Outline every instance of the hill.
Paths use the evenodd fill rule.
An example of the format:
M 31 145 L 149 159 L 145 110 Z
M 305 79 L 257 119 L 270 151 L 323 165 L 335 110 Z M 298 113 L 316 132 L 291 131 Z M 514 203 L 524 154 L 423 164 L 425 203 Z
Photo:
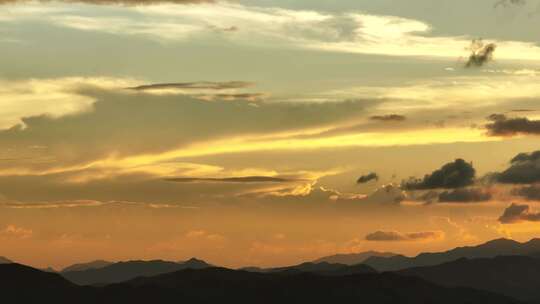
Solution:
M 336 276 L 327 276 L 310 273 L 254 273 L 220 268 L 188 269 L 151 277 L 141 277 L 125 282 L 99 287 L 90 287 L 78 286 L 69 282 L 57 274 L 44 272 L 28 267 L 16 264 L 0 265 L 0 290 L 3 302 L 20 304 L 50 302 L 59 304 L 122 303 L 138 304 L 149 303 L 155 304 L 182 303 L 207 304 L 212 303 L 328 303 L 368 303 L 372 304 L 413 303 L 463 304 L 468 303 L 517 304 L 522 302 L 489 292 L 463 288 L 445 288 L 418 278 L 389 273 L 380 274 L 376 273 Z
M 83 271 L 91 269 L 96 269 L 103 268 L 111 265 L 115 263 L 111 262 L 110 262 L 102 260 L 97 260 L 92 262 L 84 263 L 80 263 L 69 266 L 63 269 L 61 272 L 65 273 L 77 271 Z
M 404 275 L 419 277 L 444 286 L 455 287 L 467 287 L 496 292 L 526 301 L 530 301 L 536 299 L 540 299 L 540 290 L 538 280 L 540 277 L 540 259 L 526 256 L 499 256 L 501 257 L 489 258 L 469 259 L 463 258 L 455 261 L 434 266 L 412 268 L 400 271 L 397 273 Z
M 519 255 L 526 256 L 540 253 L 540 239 L 533 239 L 525 243 L 521 243 L 507 239 L 497 239 L 477 246 L 463 247 L 459 247 L 448 251 L 436 253 L 423 253 L 415 257 L 407 257 L 400 255 L 385 258 L 383 257 L 372 257 L 367 259 L 364 263 L 379 271 L 393 271 L 416 267 L 428 266 L 432 266 L 453 261 L 462 258 L 490 258 L 498 256 L 506 256 Z
M 362 263 L 366 260 L 371 257 L 390 257 L 398 255 L 394 253 L 386 252 L 368 251 L 366 252 L 357 253 L 349 254 L 338 254 L 330 256 L 322 257 L 312 262 L 315 263 L 320 263 L 325 262 L 335 264 L 356 265 Z
M 165 273 L 186 269 L 198 269 L 210 267 L 210 265 L 203 261 L 194 259 L 183 262 L 174 262 L 158 260 L 150 261 L 137 261 L 119 262 L 100 268 L 89 269 L 78 271 L 61 272 L 61 275 L 68 280 L 79 285 L 94 285 L 99 284 L 103 285 L 121 282 L 143 276 L 153 276 Z
M 293 266 L 274 268 L 263 268 L 251 267 L 240 269 L 248 272 L 269 273 L 279 273 L 283 274 L 306 273 L 311 273 L 315 274 L 337 276 L 344 275 L 368 273 L 374 273 L 377 271 L 369 266 L 361 264 L 351 266 L 342 264 L 322 262 L 318 263 L 308 262 Z

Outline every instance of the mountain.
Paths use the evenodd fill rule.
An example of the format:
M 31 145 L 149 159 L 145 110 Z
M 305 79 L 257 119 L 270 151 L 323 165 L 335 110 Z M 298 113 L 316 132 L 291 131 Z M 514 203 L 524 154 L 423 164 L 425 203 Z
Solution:
M 412 268 L 400 271 L 397 273 L 404 275 L 419 277 L 424 279 L 445 286 L 454 287 L 468 287 L 495 292 L 526 301 L 540 300 L 540 287 L 539 283 L 540 273 L 540 259 L 526 256 L 499 256 L 501 257 L 489 258 L 469 259 L 463 258 L 455 261 L 434 266 Z
M 520 303 L 515 300 L 488 292 L 462 288 L 445 288 L 418 278 L 401 276 L 393 273 L 386 273 L 382 274 L 374 273 L 338 276 L 326 276 L 309 273 L 295 273 L 287 275 L 280 273 L 257 273 L 219 268 L 208 268 L 197 270 L 187 270 L 160 275 L 155 277 L 139 278 L 126 282 L 105 287 L 105 290 L 111 290 L 127 292 L 131 291 L 144 293 L 158 290 L 160 297 L 167 299 L 176 299 L 180 302 L 191 303 L 347 303 L 368 303 L 372 304 L 385 303 L 491 303 Z M 146 295 L 139 295 L 140 299 L 145 299 Z
M 18 304 L 50 302 L 61 304 L 120 303 L 143 304 L 193 303 L 197 304 L 224 303 L 294 303 L 305 302 L 313 304 L 322 303 L 345 303 L 352 302 L 376 304 L 405 303 L 445 303 L 459 304 L 464 303 L 519 304 L 519 301 L 489 292 L 463 288 L 445 288 L 419 278 L 402 276 L 394 273 L 374 273 L 339 276 L 325 276 L 308 273 L 296 273 L 288 275 L 277 273 L 255 273 L 219 268 L 189 269 L 163 274 L 153 277 L 140 277 L 126 282 L 108 285 L 103 287 L 79 286 L 71 283 L 57 274 L 44 272 L 18 264 L 0 265 L 0 293 L 4 302 Z
M 186 269 L 199 269 L 212 266 L 203 261 L 195 259 L 191 259 L 184 262 L 174 262 L 158 260 L 150 261 L 137 261 L 119 262 L 100 268 L 88 269 L 80 271 L 61 272 L 62 276 L 72 282 L 79 285 L 93 285 L 100 284 L 102 285 L 121 282 L 136 278 L 142 276 L 153 276 L 165 273 Z
M 364 263 L 374 268 L 379 271 L 393 271 L 416 267 L 431 266 L 453 261 L 462 258 L 489 258 L 499 256 L 504 256 L 521 255 L 526 256 L 540 253 L 540 239 L 533 239 L 525 243 L 521 243 L 507 239 L 497 239 L 477 246 L 467 247 L 459 247 L 446 252 L 432 253 L 423 253 L 415 257 L 406 257 L 402 255 L 398 255 L 391 257 L 372 257 L 367 259 Z
M 388 252 L 367 251 L 367 252 L 356 253 L 352 254 L 338 254 L 330 256 L 322 257 L 312 262 L 315 263 L 320 263 L 325 262 L 333 264 L 337 264 L 354 265 L 362 263 L 366 260 L 371 257 L 390 257 L 398 255 L 396 254 Z
M 273 268 L 266 268 L 268 269 L 253 267 L 249 267 L 241 269 L 248 272 L 269 273 L 291 274 L 298 273 L 312 273 L 314 274 L 336 276 L 356 274 L 375 273 L 376 270 L 366 265 L 360 264 L 351 266 L 342 264 L 322 262 L 320 263 L 314 263 L 308 262 L 297 265 L 285 267 Z
M 0 264 L 9 264 L 13 263 L 12 261 L 4 257 L 0 257 Z
M 9 264 L 1 264 L 0 267 L 0 292 L 3 303 L 19 303 L 24 304 L 49 302 L 58 303 L 77 303 L 76 298 L 84 296 L 81 292 L 80 296 L 78 287 L 55 273 L 46 272 L 15 263 Z
M 91 262 L 85 263 L 81 263 L 72 265 L 65 268 L 60 272 L 62 272 L 67 273 L 65 272 L 82 271 L 92 269 L 97 269 L 105 267 L 113 264 L 114 263 L 102 260 L 97 260 Z
M 46 267 L 48 268 L 39 269 L 42 271 L 46 272 L 57 273 L 57 272 L 54 268 L 50 267 Z

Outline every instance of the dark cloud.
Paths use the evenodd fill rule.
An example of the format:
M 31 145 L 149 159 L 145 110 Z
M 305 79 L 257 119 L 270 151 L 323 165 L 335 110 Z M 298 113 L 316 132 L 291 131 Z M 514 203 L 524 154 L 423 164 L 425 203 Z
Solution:
M 129 88 L 128 89 L 139 91 L 159 90 L 166 89 L 172 89 L 195 90 L 216 90 L 235 89 L 251 87 L 255 84 L 250 82 L 236 81 L 230 81 L 228 82 L 196 82 L 174 83 L 162 83 L 143 85 L 138 86 Z
M 60 2 L 69 3 L 81 3 L 95 5 L 118 5 L 139 6 L 156 4 L 163 3 L 186 4 L 214 3 L 216 0 L 59 0 Z M 7 4 L 22 3 L 29 2 L 33 2 L 30 0 L 0 0 L 0 5 Z M 53 2 L 52 0 L 38 0 L 38 2 L 46 3 Z
M 511 112 L 534 112 L 537 110 L 529 109 L 515 109 L 511 110 Z
M 520 196 L 530 201 L 540 201 L 540 185 L 531 185 L 533 186 L 529 186 L 516 189 L 511 192 L 515 195 Z
M 444 237 L 444 233 L 441 231 L 429 231 L 423 232 L 403 233 L 395 231 L 377 231 L 366 236 L 365 239 L 369 241 L 420 241 L 441 239 Z
M 500 223 L 509 224 L 516 223 L 526 221 L 536 222 L 540 222 L 540 213 L 535 213 L 530 211 L 530 205 L 521 205 L 514 203 L 512 205 L 505 209 L 504 213 L 499 219 Z
M 441 168 L 428 175 L 425 175 L 423 179 L 411 179 L 402 183 L 402 188 L 409 190 L 421 190 L 436 189 L 440 188 L 449 189 L 465 187 L 473 184 L 476 172 L 471 163 L 467 163 L 462 159 L 456 159 L 454 162 L 448 163 Z
M 367 183 L 371 181 L 378 181 L 379 177 L 380 176 L 376 175 L 378 174 L 373 172 L 366 175 L 364 175 L 358 178 L 357 183 L 358 184 L 362 184 Z
M 489 201 L 492 197 L 491 193 L 482 189 L 474 188 L 465 188 L 461 189 L 457 189 L 452 191 L 446 191 L 439 194 L 438 197 L 439 202 L 450 203 L 469 203 Z
M 493 55 L 497 47 L 494 43 L 490 43 L 486 44 L 480 39 L 476 39 L 472 41 L 470 48 L 471 53 L 466 64 L 466 68 L 475 67 L 480 67 L 489 62 L 493 59 Z
M 493 114 L 487 118 L 493 122 L 485 125 L 485 127 L 488 131 L 488 135 L 493 136 L 513 136 L 523 134 L 532 134 L 536 135 L 540 134 L 540 120 L 530 120 L 527 118 L 522 117 L 520 118 L 509 118 L 505 115 L 501 114 Z
M 391 114 L 387 115 L 383 115 L 371 116 L 370 119 L 372 120 L 389 122 L 398 121 L 405 121 L 406 119 L 406 117 L 402 115 L 394 114 Z
M 212 99 L 216 98 L 228 101 L 237 100 L 255 101 L 263 99 L 268 96 L 267 94 L 263 93 L 241 93 L 239 94 L 217 94 L 206 96 L 208 98 Z
M 510 163 L 510 167 L 504 171 L 499 173 L 495 173 L 493 176 L 495 180 L 500 183 L 511 184 L 528 184 L 538 182 L 540 181 L 540 151 L 536 151 L 531 153 L 521 153 L 516 156 L 512 159 Z
M 245 177 L 240 177 L 218 178 L 198 178 L 184 177 L 170 178 L 164 179 L 167 181 L 181 183 L 197 183 L 201 182 L 205 183 L 209 182 L 210 183 L 282 183 L 296 181 L 289 179 L 276 177 L 258 176 L 247 176 Z
M 237 26 L 221 27 L 214 26 L 210 26 L 210 30 L 211 29 L 218 32 L 235 32 L 239 31 L 239 28 Z

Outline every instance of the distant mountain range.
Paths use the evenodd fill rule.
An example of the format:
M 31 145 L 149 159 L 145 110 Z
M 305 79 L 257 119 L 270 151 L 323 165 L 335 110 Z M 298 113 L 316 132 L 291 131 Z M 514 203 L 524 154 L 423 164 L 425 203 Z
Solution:
M 184 262 L 174 262 L 158 260 L 150 261 L 133 261 L 113 263 L 107 266 L 99 268 L 92 268 L 84 267 L 79 271 L 64 271 L 60 274 L 68 280 L 79 285 L 94 285 L 99 284 L 103 285 L 121 282 L 143 276 L 152 276 L 187 269 L 198 269 L 211 267 L 212 266 L 203 261 L 194 258 Z
M 373 252 L 326 257 L 319 260 L 286 267 L 270 268 L 253 267 L 236 270 L 215 267 L 201 260 L 193 259 L 183 262 L 155 261 L 132 261 L 115 263 L 100 261 L 73 265 L 58 273 L 48 272 L 53 270 L 38 270 L 14 263 L 5 258 L 0 259 L 0 294 L 11 303 L 36 303 L 54 299 L 54 303 L 189 303 L 231 302 L 236 303 L 342 303 L 346 302 L 377 303 L 515 303 L 540 304 L 540 238 L 523 243 L 505 239 L 498 239 L 476 246 L 462 247 L 439 253 L 425 253 L 412 257 Z M 334 260 L 351 263 L 355 259 L 364 259 L 366 263 L 351 265 L 327 262 Z
M 320 258 L 312 262 L 315 263 L 320 263 L 325 262 L 333 264 L 356 265 L 362 263 L 369 258 L 374 257 L 385 257 L 383 258 L 395 256 L 398 254 L 387 252 L 367 251 L 367 252 L 348 254 L 338 254 L 330 256 Z
M 3 283 L 0 287 L 3 302 L 20 304 L 49 302 L 58 303 L 150 303 L 154 304 L 169 303 L 193 303 L 197 304 L 216 303 L 340 303 L 368 303 L 372 304 L 395 303 L 420 303 L 459 304 L 464 303 L 517 304 L 522 302 L 489 292 L 463 288 L 452 288 L 442 287 L 419 278 L 409 277 L 391 273 L 374 273 L 339 276 L 324 276 L 311 273 L 296 273 L 285 275 L 281 273 L 257 273 L 220 268 L 188 269 L 151 277 L 141 277 L 126 282 L 99 287 L 78 287 L 57 274 L 44 272 L 17 264 L 0 264 L 0 277 Z
M 415 257 L 407 257 L 402 255 L 398 255 L 390 257 L 370 257 L 363 262 L 379 271 L 395 271 L 414 267 L 431 266 L 449 262 L 462 258 L 490 258 L 498 256 L 504 256 L 521 255 L 525 256 L 540 255 L 540 239 L 533 239 L 525 243 L 521 243 L 513 240 L 505 239 L 498 239 L 477 246 L 467 247 L 459 247 L 448 251 L 436 253 L 423 253 Z
M 407 269 L 397 272 L 399 274 L 422 278 L 431 282 L 445 286 L 452 287 L 467 287 L 495 292 L 516 298 L 525 301 L 540 302 L 540 259 L 526 256 L 499 256 L 501 257 L 470 259 L 463 258 L 455 261 L 434 266 L 420 267 Z
M 352 266 L 341 264 L 323 262 L 319 263 L 314 263 L 308 262 L 293 266 L 276 268 L 263 268 L 251 267 L 240 269 L 241 270 L 250 272 L 265 273 L 293 274 L 298 273 L 309 273 L 330 276 L 337 276 L 357 274 L 376 273 L 377 271 L 369 266 L 362 264 L 352 265 Z
M 83 271 L 92 269 L 96 269 L 103 268 L 111 265 L 115 263 L 111 262 L 110 262 L 102 260 L 91 261 L 93 262 L 75 264 L 67 267 L 62 270 L 61 272 L 65 273 L 77 271 Z

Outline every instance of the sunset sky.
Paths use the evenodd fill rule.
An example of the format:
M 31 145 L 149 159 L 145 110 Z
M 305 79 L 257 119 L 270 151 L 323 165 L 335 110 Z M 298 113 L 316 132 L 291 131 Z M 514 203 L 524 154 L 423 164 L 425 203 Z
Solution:
M 288 265 L 332 254 L 378 250 L 413 255 L 426 251 L 438 251 L 504 237 L 524 241 L 540 236 L 540 151 L 540 77 L 540 0 L 225 0 L 94 0 L 32 1 L 0 0 L 0 255 L 31 266 L 60 268 L 73 263 L 99 259 L 111 260 L 150 259 L 182 260 L 195 257 L 226 267 Z

